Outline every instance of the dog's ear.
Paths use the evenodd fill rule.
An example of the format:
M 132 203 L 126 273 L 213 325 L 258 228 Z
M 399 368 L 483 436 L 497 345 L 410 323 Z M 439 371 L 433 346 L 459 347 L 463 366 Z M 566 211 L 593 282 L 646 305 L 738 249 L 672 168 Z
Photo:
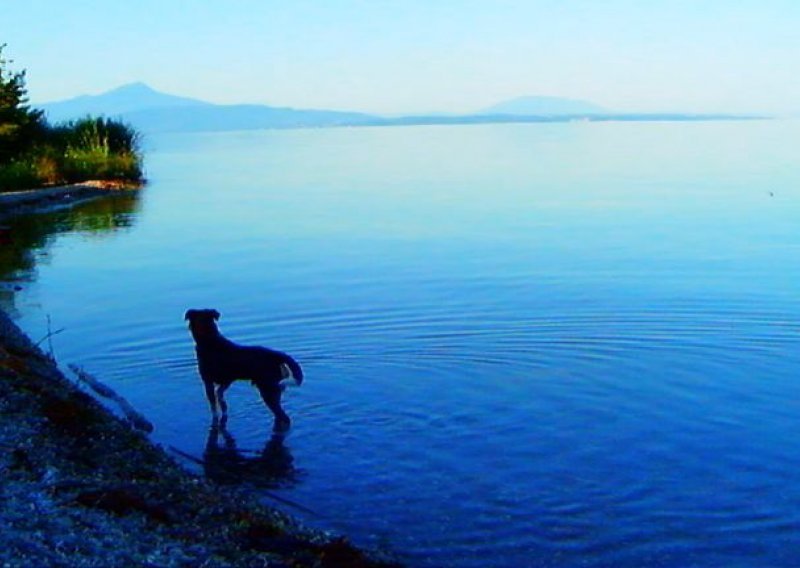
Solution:
M 215 321 L 219 319 L 220 318 L 220 314 L 217 310 L 213 309 L 212 308 L 211 313 Z
M 185 312 L 185 320 L 190 320 L 194 315 L 195 311 L 194 309 L 190 309 Z

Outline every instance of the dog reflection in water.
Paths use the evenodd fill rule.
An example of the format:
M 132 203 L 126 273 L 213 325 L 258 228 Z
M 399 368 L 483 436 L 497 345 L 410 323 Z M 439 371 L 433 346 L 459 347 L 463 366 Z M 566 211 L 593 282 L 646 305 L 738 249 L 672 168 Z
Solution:
M 216 323 L 220 316 L 219 311 L 212 309 L 189 309 L 185 314 L 185 318 L 189 323 L 189 329 L 195 341 L 198 369 L 204 384 L 206 394 L 213 416 L 217 417 L 217 404 L 221 410 L 223 417 L 227 415 L 227 404 L 224 398 L 224 393 L 234 381 L 242 379 L 250 380 L 257 388 L 264 402 L 275 416 L 274 431 L 286 431 L 292 422 L 280 404 L 283 387 L 279 382 L 283 379 L 292 376 L 298 386 L 303 382 L 303 372 L 298 363 L 290 356 L 282 352 L 258 346 L 243 346 L 230 341 L 221 334 Z
M 218 418 L 214 416 L 209 432 L 203 458 L 205 475 L 216 482 L 224 484 L 234 484 L 249 483 L 257 487 L 270 488 L 291 486 L 297 482 L 298 472 L 294 466 L 294 459 L 290 451 L 284 444 L 285 433 L 273 433 L 260 452 L 239 449 L 234 438 L 227 429 L 227 417 Z

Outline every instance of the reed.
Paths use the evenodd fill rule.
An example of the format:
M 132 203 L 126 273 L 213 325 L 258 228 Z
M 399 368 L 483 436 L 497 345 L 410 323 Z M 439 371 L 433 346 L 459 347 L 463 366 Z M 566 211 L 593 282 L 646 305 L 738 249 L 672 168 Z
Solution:
M 140 147 L 140 136 L 136 130 L 129 125 L 117 120 L 101 117 L 86 117 L 79 120 L 67 122 L 51 128 L 51 136 L 53 141 L 66 151 L 89 151 L 108 154 L 138 153 Z
M 112 180 L 138 183 L 142 181 L 143 175 L 140 135 L 133 127 L 120 121 L 102 117 L 88 117 L 52 126 L 45 124 L 32 149 L 10 161 L 0 164 L 0 192 L 52 185 L 62 183 L 75 183 L 92 180 Z

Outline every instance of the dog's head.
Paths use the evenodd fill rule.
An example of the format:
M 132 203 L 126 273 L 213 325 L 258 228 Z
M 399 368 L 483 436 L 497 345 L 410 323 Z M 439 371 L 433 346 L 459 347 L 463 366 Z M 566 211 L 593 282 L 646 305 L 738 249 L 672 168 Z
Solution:
M 220 313 L 214 309 L 188 309 L 185 314 L 185 318 L 189 323 L 189 328 L 195 340 L 197 340 L 218 335 L 217 327 L 215 322 L 219 319 Z

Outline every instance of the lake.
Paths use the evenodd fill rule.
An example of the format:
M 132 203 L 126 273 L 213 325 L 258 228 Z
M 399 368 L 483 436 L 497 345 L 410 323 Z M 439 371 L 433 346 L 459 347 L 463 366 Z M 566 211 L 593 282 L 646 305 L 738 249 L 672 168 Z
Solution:
M 315 513 L 286 509 L 312 525 L 346 533 L 358 544 L 389 548 L 413 566 L 794 566 L 800 549 L 800 122 L 784 121 L 523 124 L 450 127 L 356 128 L 154 136 L 147 140 L 147 187 L 139 197 L 98 202 L 42 219 L 19 220 L 34 252 L 8 259 L 23 290 L 4 300 L 35 341 L 64 327 L 43 344 L 63 365 L 78 364 L 113 387 L 156 425 L 153 440 L 206 460 L 206 473 L 226 483 L 245 483 L 299 503 Z M 186 308 L 218 308 L 222 333 L 241 343 L 263 344 L 289 352 L 304 366 L 306 382 L 283 397 L 295 424 L 286 439 L 271 436 L 272 420 L 252 386 L 239 382 L 229 391 L 230 419 L 225 432 L 214 431 L 195 365 L 193 345 L 182 318 Z M 42 227 L 55 220 L 59 231 L 45 235 Z

